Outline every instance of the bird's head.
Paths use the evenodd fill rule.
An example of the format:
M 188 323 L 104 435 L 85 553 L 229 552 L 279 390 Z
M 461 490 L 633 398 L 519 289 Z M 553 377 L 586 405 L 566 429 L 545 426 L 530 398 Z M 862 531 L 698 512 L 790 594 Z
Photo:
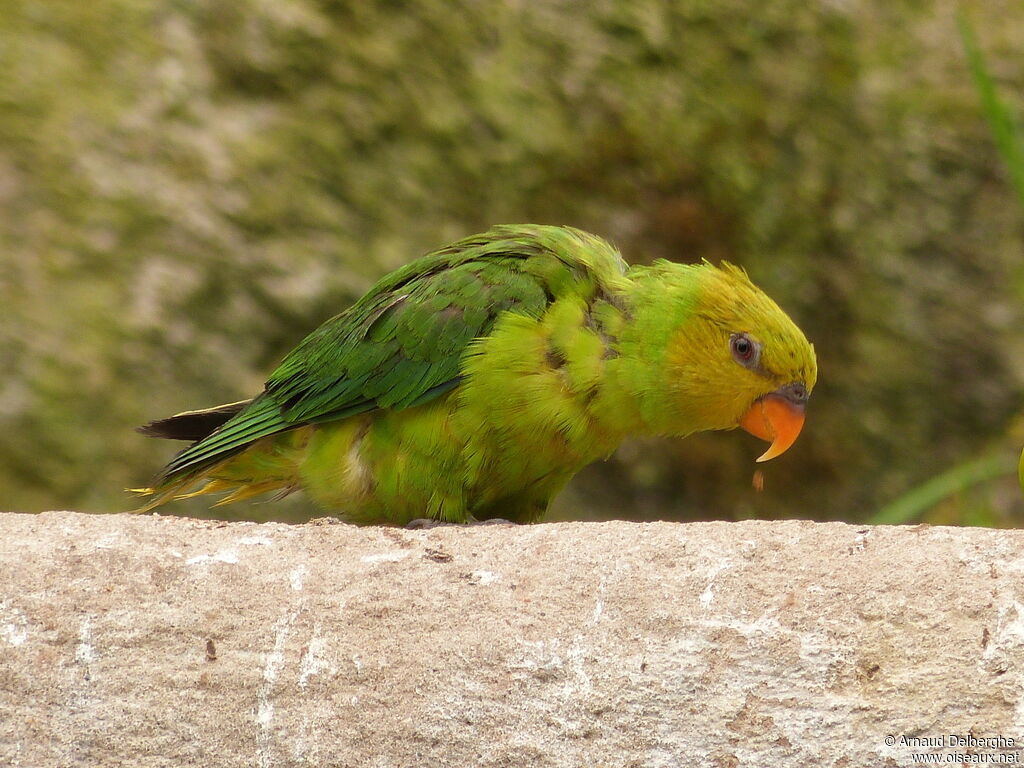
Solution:
M 802 428 L 806 403 L 817 379 L 817 364 L 812 344 L 779 306 L 751 282 L 742 269 L 726 263 L 719 267 L 707 263 L 679 268 L 687 273 L 680 283 L 685 289 L 676 293 L 681 322 L 672 326 L 667 339 L 663 381 L 673 389 L 681 423 L 698 430 L 740 428 L 772 444 L 757 461 L 765 461 L 783 453 L 793 444 Z

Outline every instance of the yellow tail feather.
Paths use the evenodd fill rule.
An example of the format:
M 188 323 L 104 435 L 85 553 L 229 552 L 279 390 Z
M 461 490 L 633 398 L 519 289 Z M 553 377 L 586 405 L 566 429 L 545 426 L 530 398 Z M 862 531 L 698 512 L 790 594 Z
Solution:
M 276 480 L 236 487 L 238 488 L 231 494 L 216 502 L 213 506 L 217 507 L 254 497 L 270 491 L 280 490 L 286 488 L 287 484 Z
M 233 483 L 228 481 L 217 479 L 212 479 L 196 491 L 175 495 L 173 500 L 183 500 L 193 498 L 201 495 L 223 491 L 236 487 L 237 483 Z
M 300 428 L 256 442 L 245 451 L 197 473 L 171 480 L 165 486 L 158 480 L 153 487 L 128 489 L 132 493 L 153 498 L 132 513 L 147 513 L 171 500 L 183 500 L 207 494 L 232 491 L 212 506 L 220 506 L 251 498 L 272 491 L 280 491 L 278 499 L 298 489 L 298 463 L 312 432 L 311 428 Z M 193 491 L 188 490 L 204 480 L 205 484 Z

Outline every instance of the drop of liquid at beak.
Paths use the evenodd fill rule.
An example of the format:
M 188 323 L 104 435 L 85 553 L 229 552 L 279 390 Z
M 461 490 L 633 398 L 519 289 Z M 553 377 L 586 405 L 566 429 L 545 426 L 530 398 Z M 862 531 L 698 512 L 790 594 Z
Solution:
M 761 493 L 764 488 L 764 472 L 760 469 L 756 469 L 753 474 L 752 479 L 752 486 L 755 491 Z

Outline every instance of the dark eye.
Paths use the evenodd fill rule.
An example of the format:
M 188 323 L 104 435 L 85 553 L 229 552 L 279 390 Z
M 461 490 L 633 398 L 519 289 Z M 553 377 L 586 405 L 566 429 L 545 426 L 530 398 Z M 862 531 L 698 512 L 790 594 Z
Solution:
M 743 333 L 736 333 L 731 336 L 730 341 L 730 346 L 732 354 L 735 360 L 746 367 L 756 367 L 759 355 L 759 345 L 747 335 Z

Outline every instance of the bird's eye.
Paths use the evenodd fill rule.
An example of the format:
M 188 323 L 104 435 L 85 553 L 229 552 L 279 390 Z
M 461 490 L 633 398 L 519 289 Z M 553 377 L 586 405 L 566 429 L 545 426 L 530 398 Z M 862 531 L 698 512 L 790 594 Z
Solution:
M 759 345 L 746 334 L 742 333 L 734 333 L 730 338 L 730 346 L 732 354 L 735 360 L 742 365 L 749 368 L 757 367 L 759 355 Z

